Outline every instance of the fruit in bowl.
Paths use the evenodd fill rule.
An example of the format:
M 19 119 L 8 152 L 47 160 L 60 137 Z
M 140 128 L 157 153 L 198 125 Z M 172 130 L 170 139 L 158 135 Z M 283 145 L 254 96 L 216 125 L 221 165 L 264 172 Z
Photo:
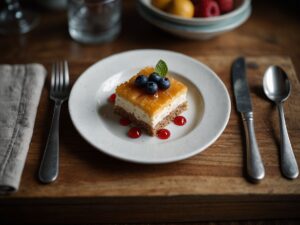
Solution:
M 234 0 L 152 0 L 151 2 L 153 6 L 157 7 L 157 8 L 173 15 L 178 16 L 185 18 L 203 17 L 204 18 L 217 16 L 231 12 L 234 8 Z
M 168 12 L 174 15 L 180 16 L 186 18 L 191 18 L 195 15 L 194 14 L 195 9 L 193 3 L 189 0 L 172 0 L 168 6 L 166 10 Z
M 162 10 L 165 10 L 171 2 L 173 0 L 152 0 L 152 5 Z

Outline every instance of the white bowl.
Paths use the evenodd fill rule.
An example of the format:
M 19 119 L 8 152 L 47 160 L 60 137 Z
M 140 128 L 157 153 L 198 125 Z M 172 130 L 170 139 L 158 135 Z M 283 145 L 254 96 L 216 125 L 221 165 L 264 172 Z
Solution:
M 151 4 L 151 0 L 138 0 L 138 1 L 141 5 L 143 7 L 150 11 L 158 17 L 167 21 L 179 24 L 192 26 L 207 25 L 217 24 L 218 23 L 234 17 L 240 14 L 241 14 L 250 6 L 251 0 L 236 0 L 236 8 L 232 11 L 228 13 L 219 16 L 206 18 L 193 18 L 189 19 L 174 15 L 171 14 L 163 11 L 157 8 Z
M 145 10 L 140 4 L 137 4 L 137 9 L 141 16 L 150 23 L 159 28 L 176 36 L 188 39 L 202 40 L 206 40 L 214 37 L 223 33 L 227 32 L 236 28 L 242 24 L 250 17 L 251 13 L 251 5 L 248 6 L 244 12 L 222 22 L 215 24 L 203 26 L 191 26 L 176 24 L 162 19 L 158 17 L 154 14 L 150 12 Z

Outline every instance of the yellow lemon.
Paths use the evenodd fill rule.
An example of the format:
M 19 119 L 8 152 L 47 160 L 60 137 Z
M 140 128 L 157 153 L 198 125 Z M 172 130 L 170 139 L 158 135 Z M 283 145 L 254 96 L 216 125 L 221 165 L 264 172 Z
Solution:
M 187 18 L 192 18 L 194 14 L 194 7 L 193 3 L 189 0 L 173 0 L 169 6 L 167 10 L 168 12 L 173 14 L 179 16 Z
M 158 8 L 162 10 L 165 10 L 171 2 L 173 0 L 152 0 L 152 5 L 153 5 Z

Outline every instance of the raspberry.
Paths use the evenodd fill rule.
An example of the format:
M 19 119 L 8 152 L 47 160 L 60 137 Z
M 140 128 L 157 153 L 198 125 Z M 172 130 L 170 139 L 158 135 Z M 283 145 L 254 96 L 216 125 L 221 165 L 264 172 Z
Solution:
M 200 17 L 201 16 L 200 13 L 201 6 L 200 5 L 200 0 L 192 0 L 192 1 L 194 5 L 194 17 Z
M 221 13 L 226 13 L 233 10 L 234 6 L 234 1 L 232 0 L 217 0 L 217 2 L 218 2 Z
M 209 17 L 216 16 L 220 15 L 220 10 L 219 6 L 216 1 L 210 0 L 202 0 L 200 6 L 200 16 L 203 17 Z

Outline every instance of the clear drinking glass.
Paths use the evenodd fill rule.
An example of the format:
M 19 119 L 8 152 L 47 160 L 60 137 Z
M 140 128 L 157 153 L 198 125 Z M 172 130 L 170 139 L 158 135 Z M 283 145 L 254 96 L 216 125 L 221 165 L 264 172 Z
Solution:
M 26 33 L 30 31 L 34 28 L 35 28 L 38 23 L 38 17 L 36 13 L 27 10 L 22 8 L 18 0 L 5 0 L 6 4 L 7 7 L 0 11 L 0 34 L 19 34 Z
M 75 40 L 82 43 L 99 43 L 111 41 L 117 37 L 120 32 L 121 28 L 121 0 L 68 0 L 68 24 L 70 36 Z

